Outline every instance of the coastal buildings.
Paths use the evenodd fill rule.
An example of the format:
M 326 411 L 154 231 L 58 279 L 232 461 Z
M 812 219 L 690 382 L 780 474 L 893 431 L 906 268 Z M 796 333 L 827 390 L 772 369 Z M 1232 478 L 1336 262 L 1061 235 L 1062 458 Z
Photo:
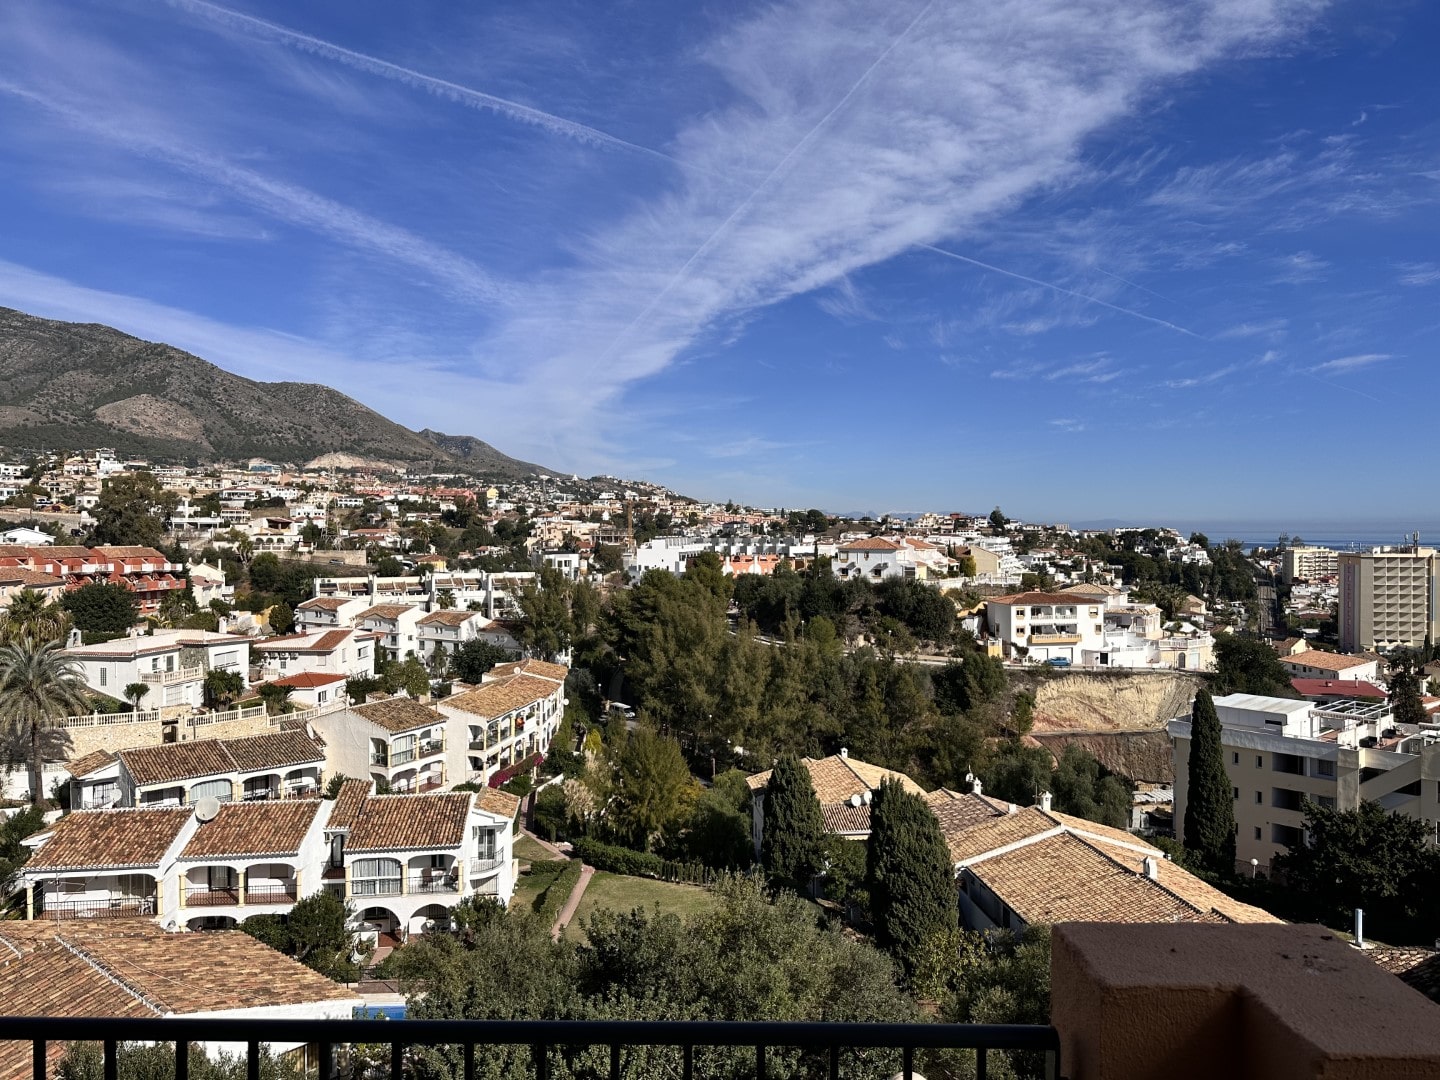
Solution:
M 1338 572 L 1339 553 L 1333 549 L 1315 546 L 1286 547 L 1282 554 L 1280 564 L 1280 576 L 1289 585 L 1298 580 L 1312 582 L 1322 578 L 1333 578 Z
M 1402 548 L 1378 548 L 1363 553 L 1341 552 L 1338 557 L 1339 593 L 1339 644 L 1342 652 L 1385 651 L 1397 647 L 1421 648 L 1427 641 L 1440 641 L 1440 612 L 1437 608 L 1437 592 L 1440 588 L 1440 558 L 1435 549 L 1416 545 Z
M 1376 802 L 1389 812 L 1406 814 L 1432 823 L 1440 822 L 1440 728 L 1396 724 L 1384 700 L 1331 700 L 1325 703 L 1233 693 L 1215 699 L 1226 771 L 1232 785 L 1237 826 L 1237 859 L 1243 872 L 1268 867 L 1272 858 L 1302 842 L 1304 818 L 1301 802 L 1307 798 L 1322 805 L 1353 811 L 1362 800 Z M 1169 722 L 1175 781 L 1175 822 L 1181 840 L 1188 786 L 1191 721 L 1187 716 Z

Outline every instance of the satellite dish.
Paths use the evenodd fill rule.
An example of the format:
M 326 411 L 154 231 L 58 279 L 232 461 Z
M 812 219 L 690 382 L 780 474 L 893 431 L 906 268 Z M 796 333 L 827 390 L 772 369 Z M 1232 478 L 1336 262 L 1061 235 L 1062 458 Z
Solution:
M 862 802 L 861 797 L 858 793 L 852 795 L 849 800 L 850 805 L 853 807 L 859 807 Z
M 871 791 L 867 790 L 861 797 L 864 804 L 868 805 L 872 802 L 873 794 Z
M 209 822 L 217 816 L 220 808 L 220 801 L 212 796 L 206 796 L 198 800 L 195 804 L 194 812 L 197 820 L 201 822 Z

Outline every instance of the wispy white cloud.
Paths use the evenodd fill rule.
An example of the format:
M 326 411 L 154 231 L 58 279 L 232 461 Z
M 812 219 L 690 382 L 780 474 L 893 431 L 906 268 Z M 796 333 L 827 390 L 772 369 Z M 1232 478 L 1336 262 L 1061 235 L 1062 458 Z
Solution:
M 1420 262 L 1402 264 L 1399 268 L 1401 272 L 1398 281 L 1401 285 L 1416 287 L 1440 283 L 1440 264 Z
M 1257 366 L 1267 366 L 1277 362 L 1281 357 L 1281 353 L 1273 349 L 1265 351 L 1256 361 Z
M 1330 266 L 1329 262 L 1309 251 L 1302 251 L 1272 259 L 1271 264 L 1279 270 L 1274 279 L 1276 282 L 1290 284 L 1307 284 L 1322 279 Z
M 1069 433 L 1080 432 L 1086 430 L 1086 425 L 1083 421 L 1073 418 L 1056 418 L 1048 421 L 1049 425 L 1061 431 Z
M 1228 328 L 1215 335 L 1218 340 L 1228 339 L 1247 338 L 1260 336 L 1273 337 L 1283 335 L 1288 326 L 1288 320 L 1284 318 L 1275 318 L 1267 320 L 1254 322 L 1244 322 Z
M 96 115 L 49 94 L 0 77 L 0 93 L 24 102 L 93 139 L 149 159 L 161 161 L 187 175 L 219 186 L 245 203 L 287 223 L 309 229 L 362 251 L 423 271 L 461 297 L 472 301 L 497 299 L 502 291 L 488 272 L 474 262 L 413 233 L 353 209 L 296 184 L 276 179 L 174 138 L 161 123 L 149 122 L 144 115 Z
M 1390 354 L 1375 353 L 1349 355 L 1316 365 L 1313 369 L 1314 372 L 1325 374 L 1345 373 L 1372 366 L 1390 359 Z
M 1173 389 L 1184 389 L 1213 384 L 1223 380 L 1240 370 L 1241 366 L 1237 364 L 1232 364 L 1204 374 L 1169 380 L 1163 384 L 1167 387 Z
M 331 60 L 364 73 L 395 81 L 460 105 L 489 112 L 588 144 L 636 152 L 679 165 L 684 163 L 661 151 L 632 142 L 596 128 L 541 109 L 427 74 L 252 16 L 202 0 L 166 0 L 171 6 L 198 16 L 215 25 L 239 32 L 257 40 L 280 44 Z

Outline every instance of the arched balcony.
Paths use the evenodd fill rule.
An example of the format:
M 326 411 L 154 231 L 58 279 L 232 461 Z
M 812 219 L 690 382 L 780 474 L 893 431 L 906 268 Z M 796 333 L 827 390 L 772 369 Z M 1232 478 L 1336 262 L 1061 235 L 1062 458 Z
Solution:
M 452 855 L 445 854 L 415 856 L 410 859 L 407 868 L 407 893 L 426 893 L 457 894 L 461 888 L 456 861 Z
M 243 867 L 221 864 L 208 864 L 189 867 L 181 881 L 183 892 L 183 906 L 188 908 L 288 904 L 294 904 L 298 897 L 298 878 L 296 868 L 287 862 L 249 864 Z

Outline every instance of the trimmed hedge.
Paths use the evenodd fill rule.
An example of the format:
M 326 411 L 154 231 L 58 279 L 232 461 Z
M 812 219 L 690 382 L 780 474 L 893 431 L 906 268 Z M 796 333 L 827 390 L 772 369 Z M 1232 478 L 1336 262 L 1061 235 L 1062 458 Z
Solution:
M 630 876 L 646 877 L 663 881 L 712 886 L 724 873 L 699 863 L 669 861 L 657 855 L 599 842 L 589 838 L 582 838 L 573 842 L 573 852 L 580 859 L 599 870 Z
M 546 924 L 553 924 L 573 890 L 580 876 L 583 863 L 578 859 L 569 859 L 538 899 L 537 911 Z

